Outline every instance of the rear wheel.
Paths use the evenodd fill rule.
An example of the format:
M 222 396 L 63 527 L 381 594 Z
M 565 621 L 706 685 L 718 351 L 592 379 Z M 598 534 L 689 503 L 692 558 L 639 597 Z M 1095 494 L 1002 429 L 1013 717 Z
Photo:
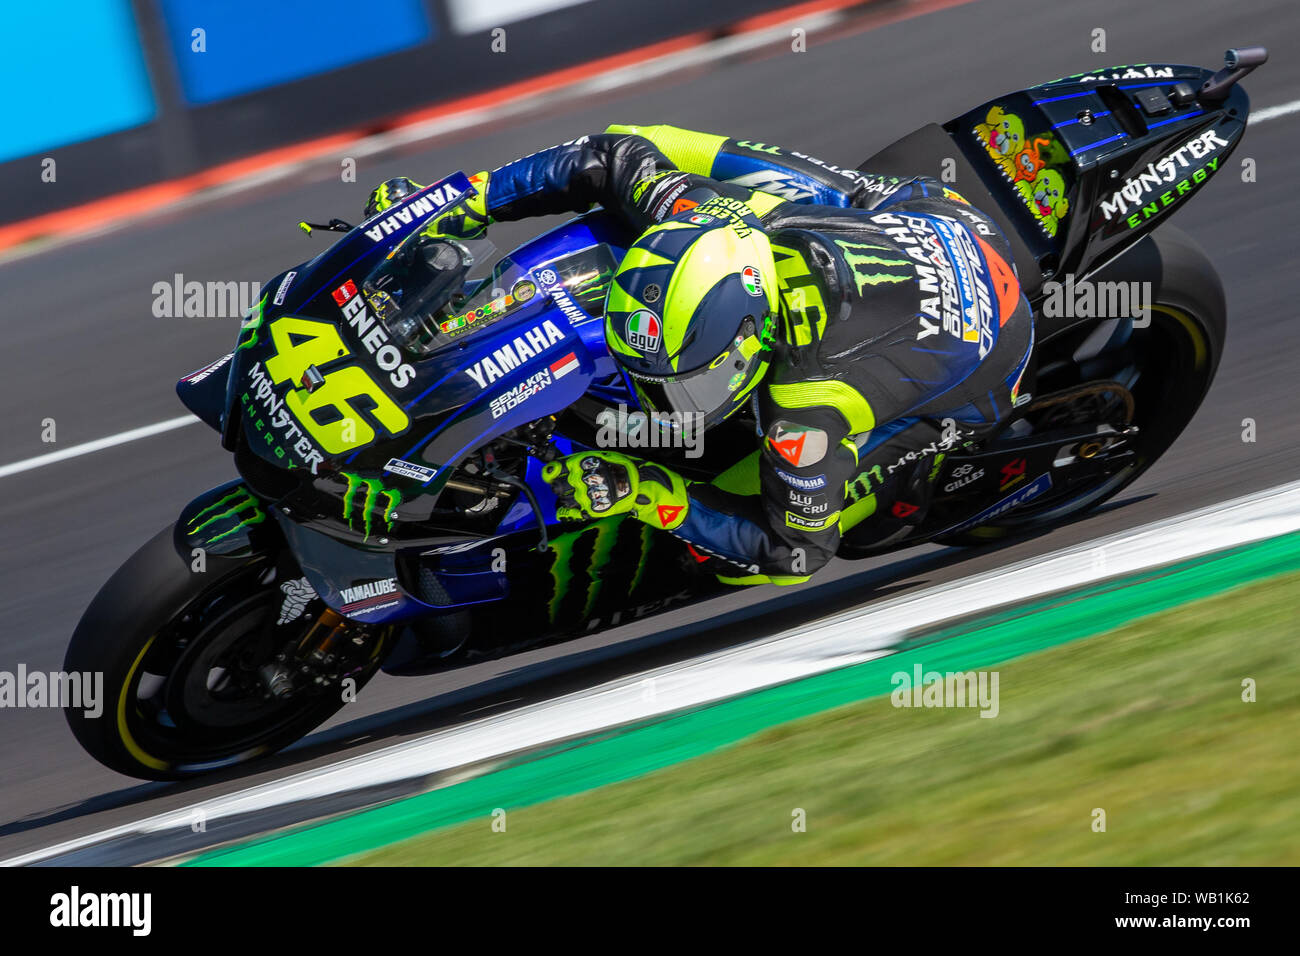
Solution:
M 981 544 L 1013 534 L 1059 524 L 1088 512 L 1132 484 L 1170 447 L 1192 419 L 1210 387 L 1222 353 L 1226 326 L 1226 311 L 1221 283 L 1208 257 L 1193 240 L 1180 231 L 1167 225 L 1094 277 L 1094 281 L 1151 282 L 1150 324 L 1134 328 L 1124 343 L 1095 352 L 1091 344 L 1106 336 L 1094 322 L 1052 334 L 1038 346 L 1038 379 L 1034 393 L 1043 397 L 1021 410 L 1033 433 L 1064 424 L 1093 423 L 1120 431 L 1130 424 L 1137 427 L 1124 443 L 1135 455 L 1111 471 L 1101 470 L 1082 483 L 1067 484 L 995 521 L 940 540 L 946 544 Z M 1050 402 L 1056 395 L 1071 396 L 1071 402 Z M 997 438 L 980 451 L 997 451 Z M 1026 433 L 1020 425 L 1017 438 Z
M 194 571 L 176 554 L 170 527 L 138 550 L 101 589 L 76 628 L 63 665 L 66 671 L 104 674 L 103 713 L 92 718 L 81 709 L 64 710 L 71 729 L 84 748 L 101 763 L 127 775 L 149 779 L 177 779 L 241 763 L 275 751 L 300 738 L 338 710 L 373 675 L 387 646 L 388 632 L 369 632 L 330 611 L 305 584 L 268 555 L 239 561 L 210 557 L 207 571 Z

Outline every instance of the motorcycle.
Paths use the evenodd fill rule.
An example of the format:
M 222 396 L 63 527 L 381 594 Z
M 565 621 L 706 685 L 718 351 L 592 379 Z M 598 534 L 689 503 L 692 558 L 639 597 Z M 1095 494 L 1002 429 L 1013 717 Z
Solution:
M 474 248 L 451 240 L 417 246 L 410 238 L 475 188 L 458 172 L 353 226 L 336 218 L 321 228 L 344 233 L 329 249 L 266 282 L 229 355 L 179 380 L 178 396 L 233 456 L 239 477 L 198 496 L 99 590 L 72 636 L 64 668 L 103 673 L 110 703 L 102 720 L 64 711 L 81 746 L 109 768 L 146 779 L 179 779 L 252 760 L 296 741 L 339 710 L 381 667 L 392 674 L 429 674 L 612 626 L 713 595 L 721 588 L 682 541 L 625 516 L 561 526 L 541 467 L 556 457 L 593 447 L 617 410 L 638 405 L 606 350 L 602 324 L 605 291 L 632 237 L 616 217 L 597 208 L 527 242 L 470 280 Z M 1245 131 L 1250 106 L 1237 81 L 1267 60 L 1265 49 L 1230 50 L 1220 71 L 1170 64 L 1123 67 L 1070 76 L 994 99 L 946 123 L 925 126 L 866 160 L 859 169 L 903 177 L 934 174 L 995 220 L 1012 244 L 1020 284 L 1035 311 L 1036 345 L 1019 381 L 1014 409 L 994 433 L 973 443 L 952 435 L 926 452 L 934 495 L 924 519 L 901 540 L 872 541 L 845 523 L 840 556 L 854 559 L 928 541 L 971 546 L 1076 518 L 1128 487 L 1175 441 L 1208 391 L 1222 354 L 1226 325 L 1225 295 L 1209 255 L 1166 220 L 1221 169 Z M 713 431 L 699 458 L 672 447 L 632 449 L 696 479 L 732 488 L 756 487 L 755 422 L 741 414 Z M 451 304 L 435 329 L 413 324 L 384 288 L 394 262 L 413 265 L 427 278 L 421 301 Z M 1143 290 L 1134 316 L 1052 306 L 1076 278 L 1099 288 Z M 849 506 L 869 495 L 870 475 L 849 483 Z

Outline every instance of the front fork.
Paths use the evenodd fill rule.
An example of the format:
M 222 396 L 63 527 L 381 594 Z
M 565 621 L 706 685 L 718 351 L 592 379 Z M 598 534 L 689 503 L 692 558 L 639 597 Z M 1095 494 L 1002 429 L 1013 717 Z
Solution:
M 323 689 L 336 685 L 361 667 L 355 658 L 355 650 L 378 637 L 375 633 L 348 620 L 332 609 L 326 607 L 298 641 L 274 654 L 274 658 L 257 670 L 267 697 L 285 698 L 300 690 L 309 682 L 314 688 Z

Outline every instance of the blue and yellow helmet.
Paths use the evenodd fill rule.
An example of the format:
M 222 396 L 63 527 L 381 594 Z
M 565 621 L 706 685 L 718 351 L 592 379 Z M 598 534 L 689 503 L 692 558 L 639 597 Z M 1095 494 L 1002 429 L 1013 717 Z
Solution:
M 727 201 L 714 213 L 710 202 L 650 228 L 630 247 L 611 283 L 605 310 L 606 342 L 614 359 L 626 373 L 644 410 L 650 413 L 700 413 L 707 429 L 740 408 L 763 376 L 770 358 L 767 346 L 775 332 L 778 313 L 777 277 L 771 246 L 756 217 L 736 201 Z

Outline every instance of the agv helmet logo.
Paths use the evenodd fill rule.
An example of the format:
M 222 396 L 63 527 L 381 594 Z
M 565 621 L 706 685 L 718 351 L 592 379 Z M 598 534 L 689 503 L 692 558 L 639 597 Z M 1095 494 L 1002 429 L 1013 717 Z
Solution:
M 761 278 L 757 269 L 751 266 L 746 266 L 741 273 L 742 282 L 747 293 L 753 296 L 761 296 L 763 292 Z
M 644 352 L 658 352 L 660 348 L 662 333 L 660 320 L 656 315 L 648 310 L 641 309 L 630 315 L 627 322 L 627 341 L 631 346 Z

